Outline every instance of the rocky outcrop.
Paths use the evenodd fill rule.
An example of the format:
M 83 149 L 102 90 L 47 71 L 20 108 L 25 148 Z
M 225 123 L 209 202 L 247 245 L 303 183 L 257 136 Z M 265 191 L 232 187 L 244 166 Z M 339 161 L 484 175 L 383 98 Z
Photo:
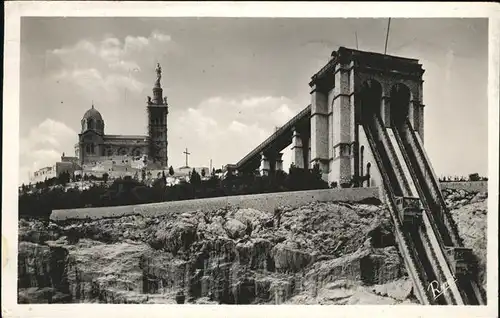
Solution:
M 456 209 L 468 204 L 473 203 L 482 202 L 486 200 L 489 195 L 485 192 L 470 192 L 460 189 L 461 190 L 449 189 L 443 189 L 442 191 L 445 198 L 445 203 L 449 209 Z
M 486 290 L 486 276 L 487 254 L 487 198 L 486 200 L 472 203 L 472 204 L 462 206 L 451 211 L 453 218 L 457 224 L 459 233 L 463 240 L 465 246 L 472 248 L 477 259 L 478 267 L 478 280 L 481 284 L 484 290 Z
M 300 304 L 383 304 L 416 303 L 403 263 L 395 245 L 388 211 L 379 205 L 332 202 L 309 204 L 296 209 L 284 207 L 272 215 L 257 210 L 229 208 L 208 212 L 197 211 L 154 217 L 128 216 L 119 218 L 68 222 L 59 224 L 20 220 L 19 233 L 19 302 L 32 303 L 97 302 L 104 303 L 175 303 L 272 304 L 291 303 Z M 470 243 L 482 249 L 480 238 L 471 234 Z M 458 217 L 458 226 L 467 227 L 467 222 Z M 453 217 L 467 213 L 454 210 Z
M 476 258 L 478 271 L 477 270 L 478 281 L 481 285 L 484 292 L 486 290 L 487 240 L 487 220 L 488 198 L 488 193 L 484 192 L 470 192 L 463 190 L 457 190 L 447 189 L 442 191 L 446 199 L 445 201 L 450 210 L 452 216 L 457 225 L 458 231 L 460 236 L 463 240 L 464 246 L 472 248 L 474 254 Z

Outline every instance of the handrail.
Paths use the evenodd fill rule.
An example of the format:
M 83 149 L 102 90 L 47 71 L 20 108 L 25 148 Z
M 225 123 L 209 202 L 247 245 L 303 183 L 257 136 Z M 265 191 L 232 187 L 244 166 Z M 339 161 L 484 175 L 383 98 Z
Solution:
M 435 234 L 436 242 L 430 241 L 430 237 L 421 228 L 419 231 L 420 235 L 418 240 L 421 240 L 423 251 L 429 259 L 430 264 L 435 272 L 437 278 L 442 280 L 446 280 L 452 277 L 445 255 L 439 240 L 439 235 L 436 235 L 437 231 L 432 227 L 429 229 Z M 392 164 L 394 169 L 399 169 L 399 173 L 404 175 L 394 176 L 398 179 L 398 182 L 406 182 L 405 186 L 409 186 L 407 177 L 402 170 L 402 165 L 405 162 L 399 162 L 399 158 L 395 156 L 395 148 L 397 145 L 392 145 L 392 141 L 389 143 L 387 130 L 381 125 L 381 119 L 376 115 L 374 119 L 375 123 L 374 128 L 380 136 L 380 142 L 383 147 L 390 148 L 385 150 L 388 156 L 388 160 Z M 446 292 L 446 301 L 450 303 L 455 303 L 462 304 L 462 295 L 454 283 L 451 283 L 451 290 Z M 408 167 L 409 177 L 414 180 L 415 175 L 410 167 Z M 419 262 L 419 267 L 422 272 L 421 277 L 425 274 L 424 278 L 428 273 L 422 268 L 422 264 Z M 398 144 L 401 145 L 399 137 L 399 135 L 394 134 L 395 137 Z M 377 156 L 378 160 L 381 160 L 379 152 L 373 156 Z M 401 152 L 403 156 L 407 155 L 403 148 Z M 369 132 L 371 140 L 373 138 L 372 133 Z M 437 255 L 435 248 L 439 249 Z
M 441 216 L 444 216 L 442 221 L 444 226 L 453 236 L 449 235 L 453 242 L 453 243 L 461 247 L 463 246 L 462 240 L 459 235 L 457 226 L 445 204 L 441 191 L 437 184 L 437 179 L 429 160 L 423 148 L 419 135 L 414 132 L 408 120 L 406 120 L 404 127 L 405 130 L 410 131 L 410 136 L 415 139 L 411 141 L 423 159 L 424 168 L 428 169 L 426 175 L 430 176 L 431 186 L 434 186 L 434 191 L 437 195 L 437 200 L 438 208 L 440 208 Z M 464 282 L 461 278 L 458 282 L 460 288 L 459 289 L 464 298 L 468 299 L 469 304 L 485 304 L 476 281 L 473 279 Z M 433 214 L 429 212 L 427 214 L 431 221 L 430 224 L 440 245 L 442 253 L 446 255 L 444 250 L 445 246 L 442 236 L 442 233 L 436 229 L 436 222 Z M 423 192 L 422 185 L 418 182 L 416 182 L 417 188 L 425 200 L 427 200 L 427 196 Z M 403 147 L 403 143 L 398 131 L 396 136 Z M 414 170 L 410 169 L 414 179 L 418 180 Z M 406 161 L 409 161 L 407 150 L 404 153 Z M 427 209 L 431 209 L 428 202 L 423 202 Z M 446 258 L 447 265 L 451 266 L 450 261 L 447 256 Z M 428 173 L 430 168 L 431 175 Z
M 459 235 L 457 226 L 450 213 L 446 206 L 441 190 L 437 181 L 438 180 L 431 164 L 423 147 L 419 136 L 411 127 L 409 120 L 407 119 L 406 125 L 409 129 L 412 136 L 416 140 L 415 145 L 419 154 L 423 156 L 424 160 L 423 159 L 424 167 L 426 170 L 431 172 L 432 179 L 430 177 L 431 184 L 437 194 L 437 203 L 440 205 L 444 215 L 451 226 L 452 234 L 453 239 L 456 245 L 463 248 L 463 241 Z
M 427 196 L 426 196 L 418 177 L 416 172 L 409 157 L 408 151 L 405 149 L 403 141 L 399 131 L 396 129 L 394 134 L 397 141 L 400 146 L 405 161 L 408 163 L 407 166 L 412 179 L 414 180 L 414 184 L 417 190 L 418 194 L 420 198 L 425 211 L 429 214 L 430 223 L 435 233 L 437 239 L 444 253 L 444 246 L 446 246 L 441 232 L 438 228 L 436 224 L 435 216 L 433 215 L 431 206 L 427 200 Z
M 388 157 L 387 159 L 392 163 L 398 160 L 392 155 L 395 155 L 387 150 L 388 147 L 387 142 L 387 136 L 384 132 L 383 125 L 381 124 L 381 120 L 378 115 L 374 114 L 374 118 L 372 118 L 373 122 L 372 123 L 373 128 L 375 129 L 380 138 L 380 142 L 384 151 Z M 395 171 L 395 169 L 392 169 L 393 175 L 396 179 L 397 185 L 402 194 L 404 193 L 401 187 L 402 180 L 402 176 Z M 369 128 L 364 131 L 369 130 L 374 142 L 375 142 L 375 137 L 374 139 L 373 133 Z M 391 185 L 392 183 L 389 176 L 388 184 Z M 401 168 L 398 165 L 397 168 Z M 394 189 L 391 190 L 394 192 Z M 370 128 L 372 127 L 367 127 Z M 375 145 L 376 147 L 376 142 Z
M 426 241 L 431 243 L 428 253 L 432 254 L 431 259 L 435 260 L 436 264 L 435 266 L 440 277 L 444 277 L 445 280 L 450 282 L 450 288 L 447 293 L 452 298 L 452 303 L 463 304 L 462 289 L 457 287 L 457 285 L 452 280 L 453 275 L 450 269 L 451 264 L 446 256 L 441 232 L 437 229 L 436 224 L 427 201 L 426 202 L 426 197 L 418 180 L 417 174 L 411 164 L 411 161 L 405 147 L 398 130 L 394 128 L 393 133 L 400 150 L 403 157 L 402 160 L 407 163 L 406 167 L 410 177 L 413 181 L 414 186 L 417 192 L 416 193 L 420 197 L 425 210 L 424 215 L 424 224 L 426 224 L 425 220 L 426 218 L 428 224 L 426 226 L 432 234 L 432 236 L 437 244 L 436 248 L 431 247 L 433 246 L 430 233 L 421 232 L 422 236 L 426 237 Z
M 307 113 L 310 113 L 311 109 L 311 105 L 309 105 L 305 108 L 285 124 L 281 127 L 269 137 L 266 139 L 253 150 L 244 157 L 236 164 L 236 168 L 240 168 L 243 164 L 257 153 L 261 152 L 268 144 L 278 136 L 287 130 L 299 120 L 303 118 Z
M 414 254 L 415 250 L 411 241 L 407 239 L 402 229 L 401 222 L 397 213 L 397 209 L 394 203 L 394 195 L 389 178 L 385 169 L 384 164 L 381 158 L 374 140 L 372 133 L 369 129 L 365 129 L 365 135 L 366 135 L 382 178 L 385 195 L 387 197 L 388 207 L 394 222 L 396 238 L 400 246 L 400 251 L 403 256 L 403 259 L 407 266 L 406 266 L 414 284 L 415 284 L 415 288 L 420 300 L 423 304 L 427 304 L 431 303 L 429 295 L 425 292 L 423 273 L 425 273 L 423 266 L 419 260 Z
M 443 196 L 440 188 L 435 177 L 435 174 L 431 166 L 428 158 L 419 141 L 418 136 L 412 128 L 408 118 L 405 122 L 405 131 L 408 131 L 410 138 L 407 140 L 413 144 L 409 147 L 416 149 L 416 150 L 423 160 L 418 160 L 418 156 L 415 156 L 422 174 L 424 174 L 428 176 L 425 181 L 427 184 L 429 191 L 434 192 L 434 195 L 431 194 L 431 198 L 438 206 L 444 225 L 448 228 L 450 237 L 455 245 L 459 247 L 463 247 L 463 242 L 459 235 L 457 226 L 445 204 Z M 430 184 L 426 181 L 430 181 Z
M 400 181 L 403 185 L 402 192 L 404 189 L 407 193 L 411 193 L 408 181 L 404 175 L 403 170 L 401 164 L 397 158 L 398 158 L 394 148 L 394 146 L 391 141 L 388 133 L 381 123 L 381 118 L 380 120 L 379 115 L 376 115 L 376 120 L 378 124 L 382 126 L 382 130 L 383 138 L 382 142 L 388 151 L 388 153 L 392 158 L 391 162 L 393 162 L 396 166 L 395 170 L 397 171 L 399 175 Z

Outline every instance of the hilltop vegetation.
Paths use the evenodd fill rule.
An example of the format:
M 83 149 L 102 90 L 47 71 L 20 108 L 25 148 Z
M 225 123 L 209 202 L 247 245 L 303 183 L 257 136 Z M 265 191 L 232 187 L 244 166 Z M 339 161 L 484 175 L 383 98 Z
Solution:
M 204 178 L 195 170 L 191 171 L 190 179 L 171 186 L 167 185 L 165 173 L 150 182 L 143 182 L 131 177 L 117 179 L 112 182 L 108 182 L 107 178 L 85 177 L 88 187 L 81 187 L 79 183 L 71 183 L 68 175 L 63 175 L 59 178 L 50 179 L 43 183 L 38 183 L 34 188 L 22 187 L 19 197 L 19 217 L 24 218 L 32 217 L 46 219 L 50 216 L 51 211 L 55 209 L 64 209 L 128 205 L 215 197 L 276 192 L 321 189 L 328 189 L 328 184 L 322 180 L 318 168 L 307 170 L 292 167 L 289 174 L 281 171 L 272 176 L 261 176 L 249 175 L 235 176 L 230 174 L 225 178 L 219 178 L 214 173 L 208 178 Z
M 92 175 L 73 176 L 63 172 L 59 177 L 49 179 L 31 186 L 21 186 L 19 196 L 19 218 L 38 218 L 47 219 L 53 210 L 60 209 L 130 205 L 226 196 L 320 189 L 328 189 L 329 185 L 322 180 L 318 165 L 310 169 L 302 169 L 291 166 L 289 172 L 279 171 L 275 174 L 270 176 L 246 175 L 237 175 L 229 174 L 221 179 L 214 169 L 209 177 L 204 171 L 198 172 L 194 169 L 190 174 L 188 181 L 181 180 L 178 184 L 168 185 L 165 172 L 159 174 L 155 177 L 143 170 L 140 176 L 120 178 L 110 181 L 106 172 L 100 178 Z M 445 177 L 439 178 L 439 182 L 464 181 L 487 181 L 487 178 L 479 176 L 476 172 L 467 177 Z M 360 178 L 353 177 L 351 183 L 339 185 L 343 187 L 358 186 Z M 329 187 L 338 187 L 334 181 Z M 167 175 L 172 175 L 172 171 L 167 171 Z

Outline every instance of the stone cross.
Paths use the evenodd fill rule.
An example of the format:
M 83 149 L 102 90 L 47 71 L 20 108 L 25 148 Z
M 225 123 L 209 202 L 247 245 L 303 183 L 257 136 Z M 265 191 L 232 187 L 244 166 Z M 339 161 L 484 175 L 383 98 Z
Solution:
M 189 154 L 187 147 L 186 149 L 183 153 L 185 154 L 186 158 L 186 167 L 188 167 L 188 155 L 192 154 L 190 152 Z

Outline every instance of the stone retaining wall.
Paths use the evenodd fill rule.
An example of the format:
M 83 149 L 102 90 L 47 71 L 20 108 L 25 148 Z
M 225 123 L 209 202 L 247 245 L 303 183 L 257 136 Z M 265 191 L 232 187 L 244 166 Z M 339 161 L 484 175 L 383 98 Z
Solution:
M 137 205 L 106 207 L 73 209 L 59 210 L 54 210 L 49 218 L 54 221 L 60 221 L 72 219 L 99 219 L 109 217 L 118 217 L 137 214 L 148 216 L 155 216 L 173 213 L 180 213 L 197 210 L 214 210 L 225 207 L 229 205 L 241 208 L 253 208 L 261 211 L 272 212 L 277 207 L 281 205 L 286 205 L 292 207 L 297 207 L 312 202 L 343 201 L 355 202 L 370 198 L 379 198 L 379 188 L 358 188 L 340 189 L 335 189 L 303 191 L 274 193 L 251 195 L 234 196 L 166 202 Z
M 466 190 L 464 191 L 473 192 L 488 192 L 488 182 L 486 181 L 465 181 L 463 182 L 441 182 L 440 185 L 441 189 Z
M 166 202 L 148 204 L 124 206 L 89 208 L 58 210 L 53 211 L 50 218 L 54 221 L 59 221 L 71 219 L 99 219 L 109 217 L 118 217 L 137 214 L 148 216 L 156 216 L 176 212 L 181 213 L 196 210 L 213 210 L 225 207 L 229 205 L 244 208 L 253 208 L 258 210 L 271 212 L 277 207 L 281 205 L 287 205 L 293 207 L 297 207 L 311 202 L 344 201 L 354 202 L 369 198 L 380 198 L 379 188 L 374 187 L 372 188 L 359 188 L 316 190 L 248 195 L 234 196 Z M 461 189 L 471 192 L 488 192 L 488 185 L 486 181 L 480 181 L 478 182 L 449 182 L 441 183 L 441 189 L 453 189 L 457 190 Z

